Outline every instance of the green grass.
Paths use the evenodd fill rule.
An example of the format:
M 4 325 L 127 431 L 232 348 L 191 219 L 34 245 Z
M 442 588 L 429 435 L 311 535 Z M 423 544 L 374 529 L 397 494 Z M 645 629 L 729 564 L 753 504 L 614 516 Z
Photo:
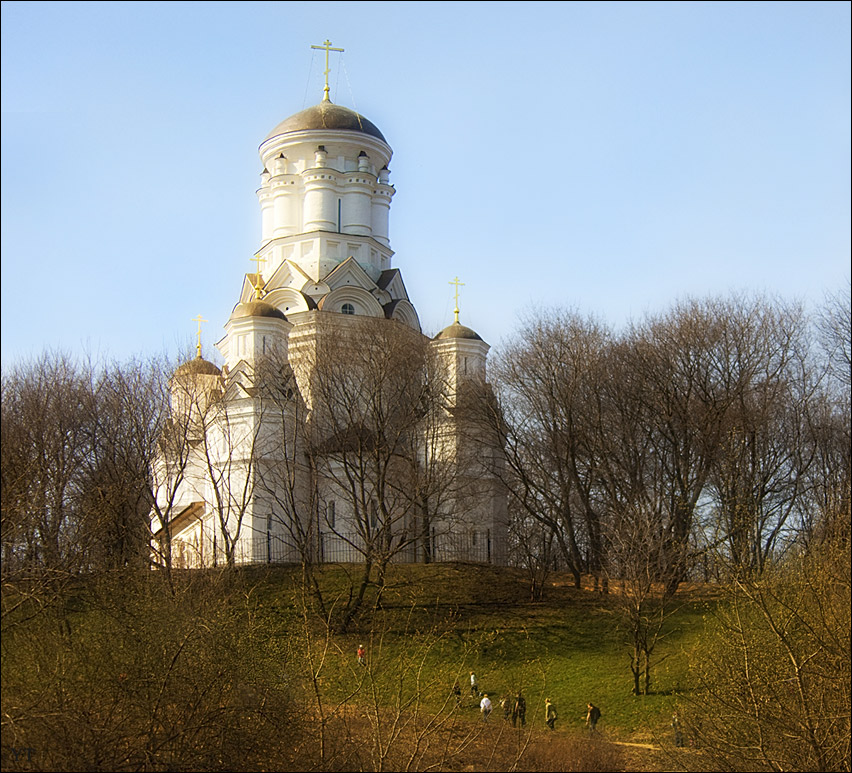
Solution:
M 4 709 L 18 713 L 7 744 L 43 749 L 43 769 L 66 769 L 75 760 L 92 769 L 102 760 L 142 759 L 154 746 L 165 769 L 233 769 L 238 762 L 263 770 L 270 758 L 282 770 L 289 759 L 298 771 L 316 762 L 319 715 L 334 765 L 361 767 L 376 741 L 401 731 L 394 748 L 401 761 L 418 731 L 441 725 L 430 741 L 461 745 L 451 756 L 454 769 L 482 769 L 494 753 L 509 766 L 521 737 L 502 722 L 499 698 L 522 690 L 527 700 L 530 755 L 524 761 L 538 770 L 666 769 L 646 749 L 595 743 L 582 736 L 587 701 L 602 708 L 601 737 L 614 741 L 646 743 L 669 738 L 671 712 L 680 691 L 688 689 L 690 656 L 703 630 L 703 617 L 713 605 L 706 591 L 686 590 L 658 648 L 652 695 L 633 697 L 628 650 L 614 598 L 571 586 L 565 576 L 554 576 L 542 602 L 532 602 L 523 572 L 480 565 L 449 564 L 390 567 L 380 608 L 371 587 L 364 612 L 346 634 L 330 634 L 299 592 L 300 569 L 280 567 L 176 573 L 173 588 L 160 573 L 82 578 L 36 615 L 23 607 L 4 623 L 2 670 Z M 319 577 L 327 604 L 347 592 L 356 567 L 324 566 Z M 495 715 L 487 727 L 480 722 L 479 700 L 468 693 L 471 669 L 494 702 Z M 553 699 L 560 714 L 555 735 L 545 730 L 543 709 L 546 697 Z M 367 644 L 368 666 L 359 667 L 355 655 L 358 644 Z M 464 698 L 459 713 L 450 689 L 458 678 Z
M 370 680 L 385 687 L 382 695 L 392 696 L 394 682 L 406 683 L 406 689 L 414 689 L 412 664 L 422 665 L 419 674 L 426 704 L 438 710 L 457 677 L 472 718 L 478 715 L 478 702 L 469 697 L 469 670 L 478 674 L 480 690 L 494 698 L 496 712 L 499 697 L 523 689 L 528 701 L 528 722 L 543 724 L 543 699 L 551 697 L 559 710 L 558 732 L 582 731 L 588 700 L 602 708 L 601 731 L 614 740 L 648 742 L 667 737 L 671 715 L 677 695 L 688 688 L 689 653 L 701 636 L 704 615 L 713 603 L 694 589 L 679 593 L 679 607 L 667 622 L 665 638 L 658 644 L 650 696 L 633 696 L 628 647 L 619 625 L 619 614 L 612 599 L 591 590 L 570 587 L 565 576 L 554 575 L 543 602 L 531 603 L 523 572 L 478 565 L 453 564 L 391 567 L 381 609 L 364 616 L 350 633 L 332 637 L 333 651 L 324 665 L 325 685 L 338 685 L 341 697 L 363 675 L 353 668 L 358 643 L 368 644 Z M 275 568 L 267 570 L 244 570 L 243 575 L 263 613 L 257 619 L 283 632 L 301 624 L 293 600 L 294 570 Z M 344 567 L 327 567 L 321 584 L 330 595 L 345 588 Z

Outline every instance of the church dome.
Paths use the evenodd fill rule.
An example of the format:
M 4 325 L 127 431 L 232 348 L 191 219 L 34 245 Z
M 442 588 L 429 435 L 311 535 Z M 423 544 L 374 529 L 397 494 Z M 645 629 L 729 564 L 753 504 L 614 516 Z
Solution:
M 204 375 L 221 376 L 222 374 L 220 369 L 212 363 L 199 356 L 194 359 L 187 362 L 178 367 L 175 372 L 174 376 Z
M 447 327 L 435 336 L 434 340 L 449 339 L 462 339 L 477 340 L 481 341 L 482 339 L 476 332 L 471 329 L 456 322 Z
M 244 303 L 240 303 L 235 309 L 231 315 L 231 320 L 240 319 L 250 317 L 261 317 L 276 318 L 286 320 L 285 315 L 278 309 L 265 301 L 259 300 L 255 300 Z
M 386 143 L 385 139 L 380 130 L 370 121 L 353 110 L 333 103 L 329 101 L 324 101 L 317 105 L 306 109 L 289 117 L 276 126 L 267 136 L 265 141 L 283 134 L 308 130 L 342 130 L 358 132 L 374 137 Z

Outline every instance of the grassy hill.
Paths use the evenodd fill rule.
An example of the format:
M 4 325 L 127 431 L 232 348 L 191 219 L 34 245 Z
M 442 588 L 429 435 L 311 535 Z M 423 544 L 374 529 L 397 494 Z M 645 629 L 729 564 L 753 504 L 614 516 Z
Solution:
M 324 665 L 328 684 L 339 684 L 341 697 L 361 677 L 355 667 L 355 653 L 359 643 L 367 646 L 370 673 L 374 679 L 400 677 L 390 664 L 407 662 L 427 687 L 423 699 L 426 706 L 438 711 L 458 678 L 464 698 L 461 708 L 474 720 L 479 720 L 479 699 L 469 696 L 469 671 L 477 673 L 480 691 L 491 695 L 498 718 L 500 697 L 523 690 L 528 702 L 528 723 L 544 728 L 543 702 L 549 696 L 558 708 L 557 734 L 583 733 L 587 701 L 591 701 L 603 711 L 599 729 L 605 738 L 626 743 L 655 744 L 671 735 L 670 724 L 676 695 L 688 687 L 689 651 L 699 644 L 704 617 L 714 604 L 712 592 L 691 586 L 680 592 L 657 649 L 650 695 L 631 695 L 630 649 L 615 600 L 586 587 L 575 589 L 567 576 L 553 574 L 543 602 L 530 602 L 527 580 L 521 570 L 470 564 L 392 566 L 380 608 L 364 616 L 353 631 L 333 638 L 331 652 Z M 254 586 L 266 625 L 286 628 L 296 621 L 290 569 L 246 570 L 245 581 Z M 342 591 L 341 568 L 328 568 L 322 582 L 327 592 Z
M 3 649 L 3 770 L 416 770 L 669 770 L 673 761 L 648 748 L 671 742 L 670 718 L 677 695 L 688 688 L 690 652 L 698 644 L 713 597 L 703 589 L 684 588 L 658 648 L 651 695 L 634 697 L 622 616 L 613 597 L 569 585 L 567 576 L 553 575 L 542 602 L 530 602 L 526 578 L 520 570 L 468 564 L 391 566 L 381 600 L 372 587 L 363 612 L 345 634 L 330 633 L 303 592 L 298 567 L 276 567 L 179 574 L 173 587 L 158 573 L 90 578 L 18 606 L 14 594 L 5 594 Z M 348 594 L 357 566 L 325 566 L 318 578 L 329 611 Z M 499 700 L 520 690 L 528 700 L 527 727 L 515 729 L 503 720 Z M 470 670 L 495 704 L 488 724 L 481 722 L 478 697 L 469 694 Z M 588 700 L 602 709 L 598 738 L 588 739 L 583 726 Z M 544 701 L 550 697 L 560 713 L 553 734 L 544 725 Z M 20 748 L 35 750 L 26 765 L 11 752 Z M 357 645 L 367 645 L 367 666 L 357 664 Z M 451 690 L 457 679 L 463 698 L 458 708 Z

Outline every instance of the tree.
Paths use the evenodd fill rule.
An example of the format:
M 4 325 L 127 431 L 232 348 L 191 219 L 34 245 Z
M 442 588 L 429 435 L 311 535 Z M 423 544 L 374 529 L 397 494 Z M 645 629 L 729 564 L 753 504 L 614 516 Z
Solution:
M 689 558 L 698 541 L 727 541 L 740 564 L 759 567 L 777 544 L 799 492 L 796 481 L 808 461 L 801 447 L 802 410 L 814 388 L 807 366 L 803 315 L 800 308 L 742 296 L 681 301 L 669 313 L 650 317 L 632 328 L 622 341 L 617 367 L 630 394 L 616 403 L 634 417 L 619 426 L 632 432 L 632 424 L 642 433 L 640 443 L 614 443 L 616 463 L 621 457 L 629 463 L 607 475 L 613 486 L 624 486 L 626 480 L 646 500 L 664 508 L 666 541 L 670 555 L 661 567 L 673 591 L 689 570 Z M 618 448 L 644 449 L 640 457 L 619 454 Z M 717 502 L 715 514 L 707 506 L 711 493 Z M 641 458 L 645 471 L 640 474 L 636 464 Z M 620 385 L 606 387 L 617 393 Z
M 822 348 L 821 371 L 824 375 L 823 387 L 812 401 L 806 417 L 806 443 L 812 456 L 812 463 L 806 472 L 803 486 L 805 494 L 798 503 L 802 542 L 809 547 L 817 546 L 827 539 L 849 539 L 852 519 L 852 399 L 850 367 L 850 329 L 852 322 L 850 307 L 850 292 L 848 286 L 845 293 L 838 292 L 828 297 L 816 320 Z
M 599 577 L 604 561 L 600 511 L 595 495 L 601 459 L 597 430 L 599 418 L 598 390 L 606 375 L 599 365 L 609 344 L 609 332 L 594 319 L 583 319 L 573 312 L 550 311 L 528 319 L 517 337 L 502 352 L 493 366 L 499 409 L 492 418 L 505 453 L 507 474 L 504 480 L 515 504 L 515 511 L 536 520 L 558 545 L 560 555 L 579 588 L 582 573 L 590 571 Z
M 806 441 L 808 412 L 815 399 L 817 382 L 808 354 L 806 320 L 800 307 L 794 305 L 735 302 L 725 313 L 730 330 L 729 341 L 721 351 L 722 372 L 730 375 L 733 398 L 726 419 L 727 432 L 719 441 L 715 461 L 708 482 L 708 492 L 715 506 L 714 539 L 725 545 L 729 564 L 738 572 L 759 573 L 771 557 L 791 544 L 795 530 L 793 515 L 803 494 L 802 482 L 813 458 Z
M 86 550 L 89 537 L 78 506 L 80 492 L 80 471 L 90 450 L 87 426 L 91 420 L 88 397 L 91 374 L 81 369 L 75 361 L 63 354 L 45 354 L 38 360 L 22 365 L 3 377 L 2 415 L 2 492 L 4 571 L 27 567 L 43 572 L 63 573 L 80 571 L 87 562 Z
M 633 680 L 632 693 L 636 695 L 650 695 L 652 666 L 657 645 L 664 636 L 664 624 L 674 611 L 674 594 L 669 585 L 660 580 L 660 567 L 671 560 L 665 538 L 664 526 L 660 510 L 640 510 L 621 512 L 610 521 L 607 536 L 608 570 L 610 574 L 610 589 L 619 618 L 619 627 L 626 636 L 630 650 L 630 667 Z
M 90 565 L 101 569 L 147 566 L 150 560 L 150 516 L 153 500 L 151 474 L 153 460 L 166 407 L 160 386 L 163 379 L 162 363 L 157 360 L 109 364 L 99 371 L 88 394 L 90 421 L 87 425 L 89 451 L 81 468 L 81 508 L 93 534 L 89 550 Z
M 241 373 L 239 381 L 230 373 L 225 390 L 210 393 L 198 410 L 200 442 L 198 447 L 204 487 L 210 493 L 209 504 L 214 514 L 214 529 L 221 542 L 214 549 L 214 565 L 221 551 L 226 565 L 232 568 L 236 565 L 242 542 L 250 542 L 253 536 L 250 532 L 244 539 L 244 528 L 254 507 L 258 463 L 265 453 L 271 450 L 264 441 L 271 440 L 263 434 L 262 400 L 258 397 L 256 380 L 251 373 Z
M 767 568 L 762 578 L 736 578 L 729 587 L 728 600 L 717 615 L 692 662 L 698 686 L 693 696 L 686 699 L 680 713 L 687 729 L 712 769 L 753 771 L 757 770 L 848 771 L 850 767 L 850 662 L 850 555 L 846 541 L 826 541 L 815 551 L 789 555 L 784 561 Z
M 63 600 L 73 603 L 75 636 L 68 636 L 45 615 L 30 619 L 2 637 L 2 736 L 4 769 L 10 758 L 9 749 L 33 749 L 30 767 L 41 770 L 267 770 L 271 758 L 278 770 L 305 770 L 301 764 L 288 763 L 303 731 L 299 714 L 275 677 L 275 664 L 252 619 L 256 605 L 237 573 L 183 573 L 169 579 L 163 572 L 117 571 L 79 579 Z
M 166 573 L 170 586 L 173 566 L 173 532 L 177 518 L 187 511 L 193 505 L 184 498 L 189 483 L 203 480 L 203 468 L 199 469 L 196 449 L 202 441 L 201 433 L 209 396 L 218 390 L 218 378 L 194 372 L 198 367 L 198 359 L 186 362 L 177 368 L 164 364 L 158 371 L 158 378 L 152 382 L 152 404 L 158 408 L 153 414 L 154 420 L 145 426 L 153 435 L 149 468 L 151 472 L 149 493 L 152 564 Z M 203 564 L 203 556 L 198 556 L 198 563 Z
M 267 529 L 268 561 L 285 559 L 298 560 L 302 568 L 302 584 L 304 589 L 310 589 L 318 603 L 321 617 L 325 619 L 327 614 L 316 574 L 319 557 L 320 522 L 317 489 L 308 455 L 309 444 L 306 432 L 309 413 L 299 390 L 295 376 L 284 352 L 277 351 L 269 353 L 257 366 L 257 385 L 261 411 L 266 427 L 268 450 L 256 464 L 258 480 L 255 490 L 265 501 L 269 509 Z M 281 536 L 273 543 L 273 532 Z
M 725 432 L 727 415 L 736 395 L 737 374 L 729 371 L 730 360 L 725 350 L 737 338 L 725 304 L 714 300 L 703 302 L 689 300 L 678 304 L 667 314 L 647 318 L 642 324 L 633 327 L 625 339 L 627 357 L 621 371 L 638 380 L 638 414 L 650 454 L 647 459 L 658 468 L 644 482 L 653 484 L 656 490 L 645 499 L 658 503 L 663 508 L 666 554 L 661 569 L 671 593 L 686 576 L 687 566 L 681 561 L 686 555 L 695 515 L 713 467 L 719 443 Z
M 365 318 L 319 319 L 313 346 L 291 354 L 294 369 L 301 384 L 308 414 L 305 426 L 304 451 L 311 473 L 319 527 L 318 542 L 323 561 L 358 559 L 360 570 L 348 598 L 339 611 L 338 628 L 345 631 L 364 605 L 367 589 L 375 583 L 380 598 L 386 566 L 393 559 L 414 560 L 425 521 L 431 519 L 442 496 L 440 482 L 448 482 L 438 474 L 447 468 L 432 461 L 427 424 L 437 393 L 430 373 L 428 339 L 396 321 Z
M 848 395 L 852 382 L 852 307 L 852 287 L 848 282 L 845 291 L 837 291 L 827 295 L 823 306 L 817 313 L 816 324 L 825 359 L 826 371 Z

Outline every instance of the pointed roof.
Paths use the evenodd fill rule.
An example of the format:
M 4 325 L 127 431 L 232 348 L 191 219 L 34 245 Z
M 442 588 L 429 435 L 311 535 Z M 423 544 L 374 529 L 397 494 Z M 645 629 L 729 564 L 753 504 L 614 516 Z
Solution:
M 397 268 L 390 268 L 382 271 L 377 281 L 377 286 L 382 290 L 388 292 L 393 300 L 404 299 L 408 300 L 409 296 L 405 287 L 400 270 Z
M 323 280 L 327 286 L 333 290 L 344 285 L 353 285 L 367 290 L 371 290 L 375 288 L 376 284 L 353 256 L 349 256 L 335 267 Z

